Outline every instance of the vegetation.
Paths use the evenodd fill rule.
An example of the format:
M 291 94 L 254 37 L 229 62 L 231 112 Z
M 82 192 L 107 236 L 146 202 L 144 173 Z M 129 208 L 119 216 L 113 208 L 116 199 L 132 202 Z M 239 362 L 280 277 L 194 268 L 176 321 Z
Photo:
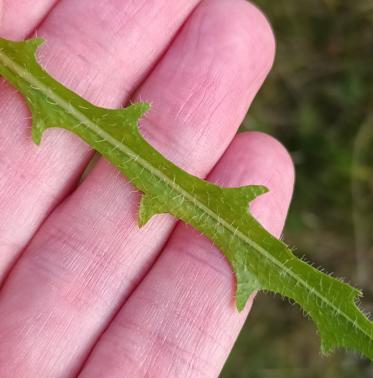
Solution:
M 297 246 L 297 251 L 340 277 L 351 277 L 351 271 L 356 272 L 351 283 L 364 289 L 363 305 L 369 310 L 368 305 L 373 303 L 373 102 L 373 3 L 368 0 L 351 1 L 339 0 L 277 0 L 255 0 L 256 4 L 264 10 L 273 25 L 277 41 L 277 56 L 272 73 L 253 104 L 242 129 L 259 129 L 277 136 L 291 152 L 296 165 L 297 179 L 294 197 L 285 232 L 285 242 Z M 225 378 L 335 378 L 373 377 L 372 364 L 356 356 L 342 352 L 326 358 L 320 356 L 318 337 L 310 321 L 305 320 L 298 310 L 280 299 L 259 295 L 245 327 L 221 376 Z
M 248 212 L 248 202 L 267 191 L 266 187 L 253 185 L 236 188 L 223 188 L 190 175 L 170 162 L 145 141 L 138 129 L 138 121 L 151 105 L 143 103 L 133 104 L 123 109 L 104 109 L 91 104 L 53 79 L 37 62 L 35 56 L 36 50 L 43 40 L 36 38 L 21 42 L 0 39 L 0 73 L 23 94 L 32 113 L 32 136 L 35 143 L 39 144 L 45 130 L 52 127 L 61 127 L 77 135 L 114 164 L 142 194 L 139 210 L 139 226 L 145 225 L 154 215 L 168 213 L 191 225 L 209 238 L 224 253 L 234 272 L 237 281 L 236 300 L 237 309 L 242 310 L 253 291 L 269 291 L 290 299 L 301 306 L 303 310 L 315 323 L 319 331 L 321 342 L 321 350 L 325 355 L 337 348 L 353 349 L 373 361 L 373 323 L 356 307 L 356 301 L 361 295 L 360 291 L 337 279 L 321 272 L 295 256 L 285 244 L 268 233 Z
M 372 9 L 371 3 L 347 4 L 337 1 L 310 1 L 300 5 L 282 1 L 275 5 L 263 0 L 262 5 L 272 19 L 279 41 L 279 62 L 266 89 L 243 124 L 243 128 L 257 128 L 277 135 L 291 151 L 298 169 L 298 184 L 287 228 L 288 240 L 317 261 L 342 276 L 354 267 L 355 272 L 354 283 L 364 287 L 368 296 L 372 297 L 372 209 L 373 174 L 372 169 L 373 118 L 370 113 L 372 72 L 369 67 L 372 39 L 371 27 Z M 39 142 L 43 130 L 49 126 L 46 121 L 65 120 L 66 126 L 95 147 L 121 169 L 146 194 L 140 208 L 140 220 L 142 224 L 153 214 L 163 212 L 169 198 L 178 199 L 176 189 L 183 187 L 186 194 L 197 185 L 196 177 L 193 188 L 184 187 L 189 180 L 175 180 L 187 175 L 173 166 L 166 172 L 174 172 L 175 176 L 168 179 L 161 168 L 171 164 L 144 142 L 136 128 L 136 121 L 145 109 L 142 103 L 120 111 L 99 109 L 81 99 L 47 76 L 30 57 L 40 40 L 19 44 L 2 40 L 0 72 L 25 94 L 34 114 L 33 135 L 35 141 Z M 295 313 L 283 309 L 283 303 L 269 304 L 259 297 L 249 329 L 240 340 L 242 354 L 234 353 L 223 375 L 227 376 L 330 377 L 371 376 L 372 368 L 368 362 L 340 353 L 326 361 L 314 355 L 318 341 L 308 324 Z M 283 294 L 298 301 L 317 322 L 323 332 L 324 348 L 328 350 L 338 345 L 352 346 L 370 356 L 372 351 L 370 340 L 366 343 L 355 341 L 362 335 L 370 336 L 370 327 L 364 318 L 358 319 L 357 312 L 346 304 L 356 292 L 319 272 L 299 290 L 298 284 L 311 277 L 311 270 L 304 265 L 287 267 L 284 272 L 294 272 L 283 280 L 277 279 L 275 288 L 266 286 L 266 276 L 259 273 L 262 262 L 248 266 L 257 278 L 258 287 Z M 190 207 L 197 206 L 191 213 L 173 213 L 182 205 L 165 209 L 187 222 L 197 210 L 205 211 L 204 198 L 191 201 Z M 333 304 L 334 316 L 344 315 L 332 322 L 318 311 L 317 300 L 321 300 L 324 307 Z M 214 188 L 212 199 L 222 198 L 217 193 L 220 189 L 199 180 L 198 185 L 205 185 L 205 190 L 198 191 L 202 196 Z M 271 255 L 270 261 L 283 258 L 279 248 L 265 250 L 264 256 Z M 170 192 L 168 197 L 158 203 L 162 192 L 156 185 L 165 185 Z M 149 152 L 148 156 L 140 156 L 127 147 L 128 142 L 130 147 L 141 145 L 140 152 Z M 213 220 L 225 217 L 213 209 L 205 212 Z M 243 192 L 236 189 L 238 202 L 249 188 L 251 196 L 258 194 L 251 186 Z M 189 222 L 208 235 L 207 226 Z M 120 130 L 114 126 L 127 121 L 129 128 Z M 112 123 L 100 125 L 104 116 L 112 119 Z M 344 320 L 355 326 L 341 330 Z M 137 165 L 143 169 L 141 174 L 150 177 L 140 178 Z M 245 363 L 239 367 L 240 356 L 245 356 Z M 290 278 L 303 278 L 291 285 Z M 227 220 L 224 230 L 234 226 Z M 193 199 L 198 195 L 192 191 L 189 197 Z M 246 356 L 254 356 L 251 364 Z M 293 294 L 311 288 L 308 292 Z M 24 63 L 29 63 L 26 72 Z

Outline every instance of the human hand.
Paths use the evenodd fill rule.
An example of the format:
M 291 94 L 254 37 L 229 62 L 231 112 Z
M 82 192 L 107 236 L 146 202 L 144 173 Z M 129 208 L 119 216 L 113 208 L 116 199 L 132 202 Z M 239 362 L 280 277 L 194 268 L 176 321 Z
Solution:
M 5 83 L 1 83 L 0 108 L 0 279 L 3 284 L 0 294 L 0 377 L 5 377 L 93 377 L 216 377 L 221 369 L 249 310 L 250 302 L 243 313 L 238 313 L 234 305 L 234 277 L 225 259 L 208 240 L 187 226 L 178 223 L 170 216 L 158 216 L 140 230 L 137 225 L 139 193 L 102 158 L 80 185 L 76 185 L 93 152 L 77 138 L 61 130 L 48 130 L 39 148 L 31 142 L 29 113 L 21 97 Z M 7 38 L 24 38 L 35 29 L 48 42 L 41 48 L 40 61 L 53 76 L 89 100 L 101 106 L 118 107 L 131 98 L 151 102 L 153 108 L 140 124 L 145 137 L 168 158 L 187 171 L 226 186 L 263 183 L 272 191 L 253 202 L 252 212 L 267 229 L 278 236 L 281 231 L 292 191 L 293 175 L 291 161 L 283 147 L 269 136 L 252 132 L 233 137 L 272 63 L 274 51 L 273 37 L 268 23 L 258 10 L 242 0 L 119 1 L 111 0 L 93 3 L 88 0 L 37 1 L 4 0 L 0 36 Z

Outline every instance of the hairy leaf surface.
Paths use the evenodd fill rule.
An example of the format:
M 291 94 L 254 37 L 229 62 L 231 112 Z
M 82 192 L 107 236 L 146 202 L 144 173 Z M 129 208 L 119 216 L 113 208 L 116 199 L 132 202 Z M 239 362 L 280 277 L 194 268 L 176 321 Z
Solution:
M 226 256 L 235 274 L 237 283 L 236 302 L 238 310 L 242 310 L 250 294 L 258 290 L 270 291 L 289 298 L 299 304 L 317 325 L 321 338 L 322 352 L 327 353 L 339 346 L 355 350 L 373 360 L 373 325 L 354 303 L 361 294 L 359 290 L 323 273 L 297 258 L 285 244 L 268 233 L 249 213 L 247 204 L 268 189 L 255 185 L 236 188 L 223 188 L 190 175 L 166 159 L 143 138 L 138 129 L 138 121 L 149 108 L 148 104 L 138 103 L 123 109 L 113 110 L 96 107 L 60 84 L 46 73 L 36 61 L 35 53 L 42 40 L 37 38 L 21 42 L 16 42 L 0 39 L 0 75 L 5 78 L 23 94 L 33 115 L 32 138 L 39 145 L 43 133 L 47 128 L 60 127 L 71 131 L 108 159 L 143 193 L 139 211 L 139 225 L 144 225 L 155 214 L 168 213 L 191 225 L 212 240 Z

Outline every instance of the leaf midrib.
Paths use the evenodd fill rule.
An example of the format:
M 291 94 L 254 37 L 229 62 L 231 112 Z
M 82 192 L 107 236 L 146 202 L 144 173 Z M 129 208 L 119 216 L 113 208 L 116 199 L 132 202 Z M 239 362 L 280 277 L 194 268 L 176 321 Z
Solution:
M 134 160 L 151 174 L 157 177 L 176 192 L 188 199 L 194 205 L 204 212 L 217 223 L 220 224 L 231 233 L 238 237 L 243 241 L 263 255 L 268 260 L 282 270 L 305 288 L 332 308 L 349 322 L 356 328 L 356 323 L 346 314 L 315 289 L 307 284 L 300 276 L 294 273 L 253 240 L 249 238 L 242 232 L 223 219 L 217 214 L 195 198 L 172 180 L 127 146 L 116 139 L 93 122 L 85 115 L 57 94 L 35 77 L 28 71 L 3 53 L 0 48 L 0 59 L 5 66 L 29 83 L 32 87 L 51 99 L 67 113 L 74 117 L 78 121 L 104 140 L 105 140 L 115 148 L 118 149 L 130 158 Z M 369 335 L 359 326 L 357 328 L 371 340 L 371 335 Z M 45 72 L 45 74 L 53 80 L 50 75 Z

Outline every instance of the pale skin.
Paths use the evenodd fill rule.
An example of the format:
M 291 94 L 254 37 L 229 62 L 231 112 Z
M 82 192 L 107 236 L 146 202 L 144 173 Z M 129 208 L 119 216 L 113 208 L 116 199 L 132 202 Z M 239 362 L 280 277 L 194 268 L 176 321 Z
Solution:
M 109 163 L 101 159 L 81 184 L 79 178 L 93 153 L 87 146 L 68 132 L 55 129 L 48 131 L 39 147 L 32 143 L 30 133 L 30 115 L 21 97 L 5 83 L 0 83 L 0 376 L 16 378 L 71 377 L 218 377 L 251 307 L 252 298 L 242 313 L 238 313 L 234 304 L 234 277 L 228 264 L 219 251 L 203 236 L 169 216 L 157 216 L 142 229 L 137 226 L 139 194 Z M 268 186 L 271 191 L 252 203 L 251 210 L 264 227 L 277 236 L 281 234 L 293 188 L 293 167 L 289 155 L 281 144 L 268 135 L 251 132 L 234 135 L 272 65 L 275 47 L 273 34 L 267 20 L 258 9 L 243 0 L 145 0 L 108 0 L 104 1 L 78 0 L 1 0 L 0 36 L 11 39 L 23 39 L 36 33 L 48 41 L 40 50 L 39 61 L 57 79 L 92 102 L 107 107 L 118 107 L 130 100 L 140 99 L 152 103 L 152 109 L 140 124 L 145 137 L 170 160 L 192 173 L 226 186 L 260 184 Z

